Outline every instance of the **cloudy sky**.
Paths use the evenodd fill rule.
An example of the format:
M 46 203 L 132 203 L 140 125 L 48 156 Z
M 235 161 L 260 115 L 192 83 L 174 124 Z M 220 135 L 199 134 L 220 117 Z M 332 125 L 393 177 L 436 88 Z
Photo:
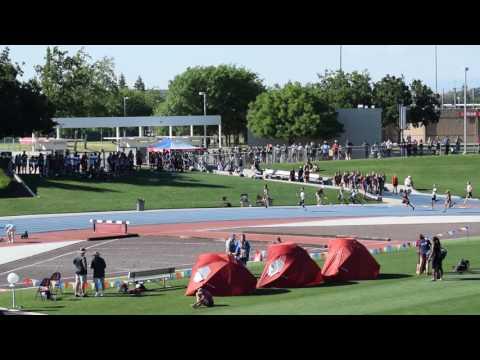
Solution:
M 114 58 L 116 73 L 124 73 L 131 86 L 140 74 L 148 87 L 167 88 L 170 80 L 190 66 L 228 64 L 242 65 L 259 74 L 267 85 L 283 84 L 290 80 L 304 83 L 316 81 L 318 73 L 322 73 L 327 69 L 335 70 L 339 68 L 339 46 L 240 46 L 236 45 L 224 46 L 182 46 L 93 46 L 87 45 L 86 50 L 95 60 L 105 56 Z M 386 74 L 399 75 L 403 74 L 407 81 L 419 78 L 435 89 L 435 46 L 418 46 L 344 45 L 342 52 L 342 66 L 345 71 L 368 70 L 374 80 L 378 80 Z M 480 46 L 453 46 L 439 45 L 437 49 L 438 59 L 438 92 L 456 87 L 460 88 L 464 81 L 464 67 L 469 66 L 468 86 L 480 87 L 480 66 L 475 63 L 480 57 Z M 46 46 L 15 45 L 10 47 L 12 60 L 24 64 L 25 78 L 34 77 L 34 65 L 43 63 Z M 80 49 L 80 45 L 59 47 L 72 53 Z

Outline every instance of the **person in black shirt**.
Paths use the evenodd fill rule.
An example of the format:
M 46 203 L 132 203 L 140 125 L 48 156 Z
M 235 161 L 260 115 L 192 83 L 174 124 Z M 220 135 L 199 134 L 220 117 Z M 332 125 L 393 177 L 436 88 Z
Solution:
M 73 261 L 73 263 L 76 269 L 75 272 L 75 286 L 74 293 L 76 297 L 80 296 L 85 297 L 86 295 L 86 286 L 85 286 L 87 279 L 87 260 L 85 256 L 86 249 L 82 248 L 79 254 Z
M 94 256 L 91 262 L 90 268 L 93 269 L 93 276 L 95 287 L 95 296 L 103 297 L 104 293 L 104 287 L 105 271 L 106 265 L 105 260 L 101 257 L 99 252 L 97 251 Z

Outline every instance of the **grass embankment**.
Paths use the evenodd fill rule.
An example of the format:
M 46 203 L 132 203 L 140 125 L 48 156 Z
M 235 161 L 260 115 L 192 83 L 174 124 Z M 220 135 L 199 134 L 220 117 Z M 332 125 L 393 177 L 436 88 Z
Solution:
M 179 208 L 195 208 L 218 207 L 223 206 L 222 197 L 226 196 L 232 206 L 239 206 L 240 194 L 247 193 L 251 202 L 255 203 L 257 194 L 263 194 L 263 187 L 266 182 L 233 176 L 222 176 L 197 172 L 187 173 L 152 173 L 147 170 L 141 170 L 133 176 L 107 181 L 64 179 L 46 179 L 31 175 L 21 176 L 31 189 L 40 196 L 36 198 L 22 198 L 0 199 L 0 216 L 51 213 L 127 210 L 134 210 L 138 198 L 146 199 L 146 209 Z M 295 185 L 283 183 L 268 182 L 270 193 L 273 199 L 273 205 L 296 205 L 299 201 L 296 193 L 300 191 L 301 183 Z M 314 193 L 316 189 L 305 185 L 306 199 L 306 205 L 316 204 Z M 326 194 L 330 202 L 335 203 L 337 194 L 332 190 L 327 190 Z
M 402 184 L 405 177 L 411 175 L 416 189 L 420 191 L 430 191 L 435 183 L 440 194 L 449 189 L 456 195 L 464 196 L 467 181 L 471 181 L 474 188 L 474 195 L 480 187 L 480 155 L 450 155 L 448 156 L 430 156 L 403 158 L 387 158 L 378 160 L 368 159 L 345 161 L 323 161 L 317 162 L 321 174 L 331 176 L 337 171 L 345 171 L 378 172 L 387 174 L 387 182 L 391 184 L 391 178 L 395 173 Z M 296 170 L 301 164 L 276 164 L 265 166 L 268 168 L 287 170 L 291 170 L 293 166 Z
M 235 297 L 216 297 L 217 307 L 193 310 L 190 306 L 194 298 L 184 296 L 187 279 L 172 281 L 171 284 L 180 288 L 163 290 L 160 284 L 154 283 L 147 284 L 147 288 L 153 290 L 140 297 L 131 297 L 119 294 L 113 289 L 108 289 L 105 298 L 94 298 L 74 299 L 69 288 L 64 297 L 56 302 L 34 300 L 34 290 L 17 291 L 16 296 L 17 303 L 24 306 L 26 310 L 42 312 L 53 315 L 70 314 L 90 314 L 99 315 L 132 314 L 142 315 L 153 314 L 216 314 L 220 315 L 257 314 L 391 314 L 480 314 L 480 299 L 478 295 L 478 282 L 480 278 L 479 274 L 461 275 L 448 273 L 461 257 L 467 257 L 472 263 L 473 268 L 478 267 L 477 260 L 480 256 L 480 238 L 467 240 L 449 240 L 442 243 L 449 251 L 444 263 L 445 277 L 444 281 L 431 282 L 428 276 L 417 277 L 414 273 L 416 258 L 415 250 L 411 249 L 402 252 L 376 255 L 377 259 L 381 265 L 381 277 L 376 280 L 324 285 L 318 287 L 298 289 L 260 290 L 255 295 Z M 1 293 L 0 298 L 0 307 L 8 307 L 11 301 L 10 293 Z M 263 264 L 253 264 L 250 269 L 258 278 L 262 269 Z

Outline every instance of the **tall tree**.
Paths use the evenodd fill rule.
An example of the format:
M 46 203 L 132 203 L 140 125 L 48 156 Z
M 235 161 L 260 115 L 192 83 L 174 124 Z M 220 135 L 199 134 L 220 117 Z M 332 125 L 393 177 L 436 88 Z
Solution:
M 164 115 L 186 115 L 190 114 L 203 115 L 203 100 L 198 92 L 207 92 L 207 115 L 220 115 L 222 119 L 222 130 L 225 135 L 247 134 L 246 117 L 249 103 L 255 100 L 257 96 L 265 90 L 264 86 L 258 75 L 244 68 L 231 65 L 222 65 L 218 66 L 200 67 L 189 68 L 170 82 L 165 102 L 156 109 L 158 113 Z
M 119 88 L 122 89 L 127 88 L 126 80 L 124 74 L 122 73 L 121 72 L 118 84 Z
M 145 85 L 141 77 L 142 76 L 138 76 L 138 77 L 134 85 L 134 89 L 141 91 L 145 91 Z
M 319 80 L 318 86 L 325 94 L 326 99 L 336 108 L 355 108 L 359 105 L 363 105 L 368 106 L 372 105 L 372 92 L 371 79 L 366 69 L 364 72 L 360 73 L 356 71 L 349 73 L 341 71 L 332 72 L 326 71 L 324 75 L 318 74 Z
M 0 54 L 0 112 L 1 116 L 0 127 L 0 136 L 22 136 L 31 135 L 32 132 L 40 132 L 49 133 L 52 129 L 54 125 L 52 118 L 54 111 L 53 105 L 45 95 L 43 94 L 39 85 L 34 79 L 27 82 L 20 82 L 16 77 L 23 74 L 19 65 L 11 62 L 9 55 L 9 49 L 5 48 Z
M 409 89 L 405 82 L 403 77 L 398 77 L 387 75 L 383 78 L 374 84 L 373 91 L 373 100 L 376 107 L 382 108 L 382 124 L 384 127 L 390 125 L 396 125 L 398 128 L 399 114 L 399 105 L 409 106 L 412 102 L 412 97 Z
M 410 90 L 412 95 L 412 104 L 407 119 L 413 126 L 417 127 L 420 125 L 426 125 L 430 123 L 437 123 L 440 117 L 440 112 L 439 108 L 440 104 L 438 97 L 436 96 L 431 88 L 421 82 L 421 80 L 413 80 L 410 86 Z
M 71 57 L 67 51 L 61 51 L 57 46 L 52 49 L 47 48 L 45 64 L 37 66 L 36 70 L 39 80 L 44 92 L 56 106 L 56 116 L 111 116 L 117 114 L 121 105 L 121 100 L 114 70 L 113 60 L 109 58 L 103 58 L 93 62 L 91 58 L 83 48 Z
M 282 139 L 291 142 L 300 137 L 328 139 L 335 137 L 343 130 L 343 125 L 338 122 L 335 110 L 314 86 L 309 85 L 303 86 L 299 83 L 288 83 L 283 87 L 277 86 L 259 95 L 254 103 L 250 104 L 247 117 L 248 121 L 248 128 L 257 136 L 275 139 Z

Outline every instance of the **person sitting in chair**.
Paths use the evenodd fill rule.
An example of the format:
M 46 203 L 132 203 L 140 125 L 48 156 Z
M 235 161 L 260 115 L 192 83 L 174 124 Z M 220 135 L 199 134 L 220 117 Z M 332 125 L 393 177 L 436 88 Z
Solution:
M 212 295 L 208 290 L 201 288 L 199 288 L 196 293 L 196 301 L 193 305 L 192 303 L 192 308 L 198 308 L 202 306 L 210 307 L 214 306 L 213 296 Z

